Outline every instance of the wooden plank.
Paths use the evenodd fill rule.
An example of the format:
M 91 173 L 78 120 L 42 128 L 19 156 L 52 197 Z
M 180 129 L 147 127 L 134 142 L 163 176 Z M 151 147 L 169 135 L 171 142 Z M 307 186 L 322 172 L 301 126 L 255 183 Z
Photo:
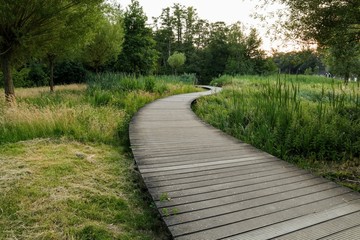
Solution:
M 224 198 L 220 198 L 207 202 L 201 202 L 202 206 L 199 206 L 199 203 L 191 204 L 193 208 L 186 208 L 181 206 L 177 206 L 171 209 L 172 211 L 177 208 L 176 215 L 172 216 L 166 216 L 165 220 L 169 226 L 185 223 L 207 218 L 220 216 L 229 213 L 241 211 L 246 209 L 250 209 L 259 206 L 264 206 L 268 204 L 282 203 L 286 200 L 290 200 L 295 201 L 297 197 L 308 196 L 316 192 L 317 193 L 326 191 L 330 189 L 335 190 L 338 186 L 328 183 L 321 183 L 323 184 L 313 185 L 305 187 L 297 188 L 293 185 L 287 186 L 280 186 L 283 188 L 277 188 L 277 192 L 272 188 L 270 194 L 266 194 L 266 191 L 255 191 L 249 194 L 239 194 Z M 286 187 L 291 190 L 284 191 Z M 190 203 L 185 206 L 189 207 Z
M 336 214 L 336 216 L 332 211 L 334 210 L 329 210 L 329 211 L 318 213 L 319 216 L 325 214 L 329 217 L 322 219 L 318 216 L 307 216 L 306 215 L 307 219 L 300 218 L 295 221 L 288 223 L 291 226 L 286 226 L 287 230 L 281 233 L 276 234 L 276 239 L 281 240 L 304 240 L 302 239 L 313 240 L 328 237 L 334 234 L 339 232 L 346 231 L 354 227 L 358 227 L 359 225 L 358 219 L 360 219 L 360 211 L 351 212 L 347 215 L 345 211 L 340 213 L 345 214 L 343 215 Z M 271 226 L 272 230 L 276 228 L 276 226 Z M 284 229 L 283 225 L 280 229 Z M 293 227 L 296 226 L 296 228 Z
M 266 164 L 258 164 L 259 166 L 252 165 L 246 168 L 245 166 L 227 168 L 192 174 L 187 174 L 185 177 L 183 173 L 181 176 L 174 179 L 177 175 L 172 175 L 173 179 L 163 179 L 157 178 L 157 181 L 147 178 L 147 185 L 149 188 L 167 186 L 171 186 L 185 184 L 196 183 L 204 181 L 213 181 L 218 179 L 239 176 L 244 176 L 255 177 L 255 174 L 267 172 L 274 170 L 283 169 L 285 167 L 278 164 L 268 163 Z M 264 167 L 267 166 L 266 170 Z
M 208 201 L 224 197 L 231 196 L 238 194 L 248 194 L 254 192 L 259 191 L 270 188 L 277 187 L 283 187 L 289 184 L 298 184 L 304 181 L 315 178 L 310 174 L 298 174 L 291 177 L 285 177 L 270 181 L 265 184 L 261 182 L 250 185 L 240 186 L 235 186 L 231 188 L 225 189 L 221 189 L 217 191 L 205 192 L 206 193 L 191 195 L 174 197 L 171 193 L 168 194 L 171 200 L 169 201 L 159 201 L 161 195 L 153 195 L 153 197 L 156 202 L 158 207 L 168 207 L 175 206 L 192 203 L 199 203 L 203 201 Z
M 243 187 L 248 187 L 251 189 L 258 186 L 258 184 L 267 185 L 272 182 L 278 180 L 285 181 L 292 177 L 298 177 L 303 175 L 306 173 L 303 171 L 295 170 L 291 172 L 286 172 L 280 175 L 274 175 L 257 178 L 240 181 L 233 181 L 226 183 L 221 183 L 213 185 L 207 186 L 202 186 L 195 188 L 181 190 L 173 191 L 167 192 L 169 191 L 163 191 L 161 187 L 157 189 L 156 192 L 151 189 L 148 190 L 153 196 L 155 200 L 158 200 L 163 193 L 165 193 L 171 198 L 183 198 L 186 196 L 193 196 L 191 195 L 197 196 L 203 194 L 211 193 L 216 192 L 223 192 L 224 190 L 228 190 L 232 191 L 236 188 Z
M 142 173 L 143 178 L 153 177 L 168 176 L 172 176 L 172 175 L 176 177 L 180 174 L 197 173 L 201 174 L 204 171 L 206 171 L 218 169 L 229 168 L 239 166 L 247 166 L 254 165 L 262 163 L 274 163 L 275 161 L 274 159 L 270 160 L 266 158 L 262 159 L 258 159 L 249 161 L 231 162 L 218 165 L 203 166 L 195 168 L 175 169 L 170 170 L 161 172 L 152 172 Z
M 272 212 L 268 214 L 260 215 L 264 210 L 266 213 L 268 209 L 256 209 L 259 211 L 249 213 L 256 216 L 252 218 L 245 218 L 245 220 L 241 220 L 241 215 L 236 215 L 236 221 L 232 221 L 229 219 L 225 224 L 215 219 L 212 225 L 217 227 L 210 228 L 205 226 L 201 231 L 193 232 L 194 229 L 198 229 L 195 223 L 187 228 L 176 226 L 169 227 L 170 231 L 172 232 L 176 239 L 189 239 L 187 240 L 206 239 L 211 240 L 224 238 L 233 236 L 258 229 L 278 223 L 292 220 L 293 219 L 311 214 L 328 210 L 329 208 L 333 208 L 339 205 L 348 205 L 348 203 L 344 203 L 343 197 L 354 200 L 359 198 L 355 194 L 349 193 L 346 195 L 338 195 L 337 197 L 321 199 L 313 202 L 302 204 L 296 207 L 289 208 L 282 210 Z M 357 202 L 355 207 L 350 210 L 354 211 L 358 206 L 359 202 Z M 259 217 L 255 215 L 259 213 Z M 306 200 L 310 201 L 312 200 L 308 199 Z M 242 239 L 240 236 L 238 239 Z
M 183 213 L 196 211 L 204 209 L 207 209 L 223 205 L 226 205 L 242 201 L 246 201 L 263 197 L 269 197 L 273 195 L 285 193 L 303 188 L 316 187 L 323 184 L 332 184 L 322 179 L 316 178 L 309 176 L 309 178 L 301 181 L 292 181 L 284 183 L 273 184 L 273 186 L 267 186 L 263 188 L 257 188 L 251 191 L 239 191 L 238 192 L 236 188 L 231 194 L 220 194 L 216 197 L 209 199 L 205 199 L 201 201 L 187 201 L 187 203 L 182 203 L 177 200 L 179 199 L 172 199 L 169 201 L 157 201 L 156 203 L 159 209 L 166 208 L 171 209 L 170 213 L 174 212 Z
M 329 236 L 320 239 L 327 240 L 343 240 L 356 239 L 360 239 L 360 226 L 356 226 L 348 229 L 346 229 L 337 233 L 335 233 Z
M 245 209 L 241 209 L 242 205 L 233 205 L 233 211 L 220 215 L 215 215 L 214 217 L 202 218 L 196 221 L 188 222 L 170 226 L 169 228 L 175 236 L 190 234 L 206 230 L 209 235 L 217 230 L 219 238 L 229 236 L 226 227 L 227 225 L 236 224 L 240 225 L 240 222 L 246 226 L 245 222 L 252 223 L 256 220 L 257 224 L 253 226 L 254 230 L 260 226 L 266 226 L 272 224 L 277 221 L 283 221 L 294 217 L 295 216 L 301 216 L 306 213 L 310 213 L 314 212 L 314 209 L 324 210 L 335 205 L 340 204 L 345 202 L 343 198 L 346 197 L 350 200 L 359 198 L 349 193 L 349 190 L 342 188 L 336 188 L 310 194 L 281 201 L 265 204 L 261 201 L 258 205 L 250 203 L 244 207 L 247 207 Z M 243 231 L 237 228 L 233 233 L 240 233 Z M 285 214 L 291 212 L 289 215 Z M 325 209 L 324 206 L 328 206 Z
M 243 162 L 262 159 L 269 161 L 273 160 L 272 159 L 266 156 L 258 156 L 260 157 L 254 156 L 250 156 L 252 157 L 239 158 L 226 160 L 205 162 L 197 163 L 193 163 L 195 159 L 194 158 L 191 165 L 191 163 L 185 164 L 180 164 L 176 166 L 171 166 L 159 167 L 153 166 L 155 167 L 150 167 L 146 165 L 139 165 L 139 169 L 141 169 L 141 172 L 144 173 L 159 172 L 175 170 L 184 169 L 191 169 L 201 167 L 211 166 L 218 165 L 226 165 L 224 164 Z
M 347 232 L 360 224 L 358 222 L 359 213 L 356 206 L 358 202 L 355 201 L 355 203 L 343 204 L 339 207 L 339 206 L 320 212 L 307 215 L 284 222 L 283 222 L 243 234 L 228 238 L 232 240 L 262 240 L 274 238 L 278 239 L 282 234 L 290 232 L 295 232 L 305 227 L 313 226 L 311 229 L 307 228 L 306 231 L 301 231 L 303 239 L 309 240 L 310 239 L 325 239 L 335 237 L 337 237 L 332 239 L 339 239 L 336 233 L 341 232 Z M 355 238 L 345 238 L 348 239 L 357 239 Z M 345 221 L 341 224 L 339 221 Z M 292 240 L 295 238 L 286 238 Z M 325 229 L 321 228 L 326 225 Z
M 273 179 L 272 177 L 282 175 L 282 174 L 294 171 L 298 171 L 298 169 L 294 167 L 288 168 L 278 168 L 271 170 L 259 172 L 258 173 L 242 174 L 243 175 L 236 174 L 232 176 L 224 176 L 220 178 L 209 179 L 201 181 L 197 181 L 189 183 L 177 184 L 168 185 L 164 185 L 157 187 L 151 187 L 151 184 L 147 185 L 150 193 L 162 191 L 160 192 L 168 192 L 181 191 L 191 189 L 195 189 L 199 190 L 198 194 L 203 191 L 198 189 L 201 188 L 211 186 L 211 189 L 215 189 L 213 187 L 217 185 L 221 185 L 225 184 L 227 185 L 233 183 L 237 183 L 237 184 L 242 182 L 246 185 L 249 183 L 253 183 L 255 178 L 261 180 L 264 178 Z
M 191 110 L 190 103 L 198 97 L 213 93 L 209 91 L 175 96 L 159 100 L 144 107 L 135 116 L 129 126 L 131 145 L 136 163 L 146 185 L 172 235 L 176 239 L 323 239 L 359 239 L 360 223 L 360 194 L 299 169 L 251 146 L 227 135 L 199 120 Z
M 144 180 L 151 186 L 160 186 L 163 184 L 169 185 L 173 183 L 176 184 L 190 182 L 207 178 L 211 178 L 216 177 L 217 174 L 227 174 L 229 175 L 236 174 L 234 175 L 241 174 L 244 172 L 248 172 L 249 173 L 259 171 L 267 171 L 267 166 L 269 169 L 278 167 L 277 161 L 267 161 L 265 162 L 259 162 L 255 163 L 251 162 L 251 164 L 243 165 L 245 164 L 237 165 L 228 165 L 221 168 L 215 169 L 211 169 L 198 171 L 194 171 L 185 173 L 175 173 L 164 175 L 160 175 L 144 177 Z

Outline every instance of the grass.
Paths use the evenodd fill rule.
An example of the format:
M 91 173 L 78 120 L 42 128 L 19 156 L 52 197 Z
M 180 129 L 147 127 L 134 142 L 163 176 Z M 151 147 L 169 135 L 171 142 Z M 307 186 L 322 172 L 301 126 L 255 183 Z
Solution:
M 0 239 L 7 239 L 137 239 L 154 239 L 161 235 L 161 224 L 158 220 L 154 223 L 154 212 L 146 206 L 142 199 L 144 195 L 136 184 L 137 179 L 131 169 L 132 160 L 114 147 L 102 144 L 81 143 L 64 139 L 35 139 L 13 144 L 5 144 L 0 147 L 1 155 L 1 185 L 2 193 L 0 197 L 1 206 L 0 229 Z
M 128 125 L 132 116 L 141 106 L 160 97 L 183 92 L 198 90 L 189 84 L 173 80 L 154 78 L 149 79 L 145 78 L 137 79 L 130 77 L 109 74 L 95 77 L 88 86 L 80 85 L 58 86 L 55 94 L 48 93 L 47 88 L 17 89 L 17 103 L 15 107 L 9 107 L 0 102 L 0 239 L 165 239 L 169 237 L 160 218 L 160 214 L 155 210 L 138 174 L 134 169 L 134 162 L 128 149 Z M 121 90 L 120 86 L 129 86 Z
M 342 81 L 335 80 L 322 77 L 278 75 L 265 77 L 253 76 L 223 76 L 213 81 L 214 85 L 224 85 L 224 91 L 216 96 L 210 96 L 197 101 L 196 111 L 198 115 L 211 124 L 236 137 L 276 156 L 283 159 L 352 188 L 358 191 L 360 184 L 359 156 L 360 152 L 360 88 L 357 82 L 347 85 L 343 85 Z

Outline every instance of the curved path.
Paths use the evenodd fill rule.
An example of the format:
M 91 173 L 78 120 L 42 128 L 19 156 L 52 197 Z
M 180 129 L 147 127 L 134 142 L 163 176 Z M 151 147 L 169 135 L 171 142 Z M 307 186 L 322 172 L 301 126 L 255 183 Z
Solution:
M 131 145 L 137 165 L 146 185 L 171 233 L 175 239 L 272 239 L 360 239 L 360 194 L 299 169 L 251 146 L 235 139 L 204 123 L 195 116 L 190 107 L 191 102 L 199 96 L 211 94 L 211 91 L 173 96 L 155 101 L 141 109 L 133 119 L 130 125 L 130 135 Z

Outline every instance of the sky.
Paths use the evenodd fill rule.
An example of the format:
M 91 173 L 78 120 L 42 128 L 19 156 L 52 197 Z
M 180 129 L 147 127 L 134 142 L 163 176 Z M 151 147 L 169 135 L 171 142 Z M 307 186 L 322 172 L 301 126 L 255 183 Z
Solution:
M 270 53 L 272 48 L 277 49 L 280 51 L 287 51 L 295 49 L 296 47 L 295 43 L 276 41 L 272 40 L 272 36 L 267 33 L 267 28 L 259 19 L 255 19 L 251 16 L 252 14 L 266 11 L 267 12 L 275 11 L 280 8 L 284 8 L 282 5 L 276 5 L 270 6 L 263 10 L 256 8 L 260 1 L 248 0 L 213 0 L 215 1 L 207 0 L 138 0 L 149 20 L 150 24 L 152 17 L 157 17 L 161 15 L 162 9 L 173 6 L 174 3 L 178 3 L 187 7 L 190 6 L 194 7 L 197 11 L 199 18 L 208 20 L 209 22 L 223 21 L 228 24 L 232 24 L 239 21 L 247 27 L 247 28 L 254 27 L 258 30 L 259 34 L 263 41 L 262 49 L 263 49 Z M 131 1 L 130 0 L 115 0 L 121 5 L 124 10 Z M 268 18 L 266 21 L 270 24 L 274 23 L 275 19 Z

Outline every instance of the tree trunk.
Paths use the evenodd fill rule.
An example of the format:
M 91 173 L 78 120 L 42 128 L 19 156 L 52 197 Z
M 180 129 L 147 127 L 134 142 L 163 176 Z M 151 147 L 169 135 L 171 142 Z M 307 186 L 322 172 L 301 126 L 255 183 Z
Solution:
M 54 84 L 54 61 L 51 61 L 50 64 L 50 78 L 49 80 L 50 92 L 54 92 L 55 85 Z
M 4 83 L 5 95 L 5 99 L 7 103 L 14 104 L 16 101 L 14 87 L 14 85 L 12 77 L 10 59 L 11 61 L 11 53 L 9 52 L 2 55 L 1 56 L 1 65 L 3 73 Z
M 346 73 L 345 74 L 344 79 L 344 83 L 347 85 L 349 82 L 350 77 L 350 73 L 348 72 Z
M 50 73 L 49 83 L 50 91 L 51 92 L 53 93 L 55 91 L 54 76 L 55 57 L 56 56 L 52 54 L 48 54 L 49 67 Z

